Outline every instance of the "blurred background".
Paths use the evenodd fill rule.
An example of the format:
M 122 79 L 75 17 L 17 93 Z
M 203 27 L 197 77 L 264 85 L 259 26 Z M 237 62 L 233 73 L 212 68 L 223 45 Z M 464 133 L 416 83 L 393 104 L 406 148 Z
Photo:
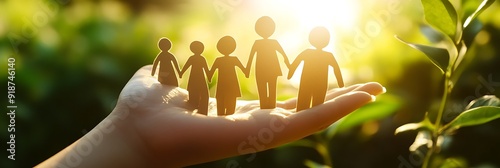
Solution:
M 308 33 L 314 27 L 320 25 L 330 29 L 331 43 L 324 49 L 333 53 L 338 61 L 347 85 L 372 81 L 381 82 L 387 89 L 387 93 L 377 98 L 377 102 L 367 105 L 323 131 L 299 141 L 258 153 L 254 160 L 247 160 L 248 156 L 238 156 L 191 167 L 222 167 L 235 162 L 241 167 L 303 167 L 322 164 L 329 164 L 339 167 L 420 167 L 423 158 L 409 152 L 408 148 L 413 142 L 417 133 L 411 132 L 394 135 L 394 130 L 402 124 L 421 121 L 427 111 L 436 111 L 439 105 L 443 81 L 440 71 L 421 53 L 396 40 L 394 34 L 410 42 L 431 44 L 420 32 L 426 29 L 421 3 L 417 0 L 308 0 L 289 1 L 285 0 L 130 0 L 87 1 L 83 0 L 38 0 L 28 1 L 0 0 L 0 64 L 5 73 L 0 73 L 0 83 L 7 83 L 7 59 L 13 56 L 16 60 L 16 103 L 18 107 L 16 115 L 16 161 L 7 160 L 5 150 L 0 167 L 31 167 L 50 157 L 82 136 L 96 125 L 112 111 L 120 91 L 136 70 L 145 65 L 151 64 L 158 53 L 157 43 L 159 38 L 167 36 L 173 43 L 172 52 L 182 67 L 191 54 L 189 44 L 195 40 L 205 43 L 205 56 L 210 66 L 219 55 L 215 47 L 218 40 L 225 35 L 232 35 L 237 40 L 236 56 L 245 64 L 254 41 L 260 38 L 254 31 L 255 21 L 262 16 L 271 16 L 276 24 L 276 32 L 272 37 L 280 42 L 291 61 L 303 50 L 309 48 Z M 463 73 L 455 84 L 443 121 L 448 122 L 472 100 L 487 94 L 500 95 L 500 4 L 498 0 L 478 18 L 485 25 L 476 38 L 459 70 Z M 456 132 L 443 148 L 437 158 L 456 158 L 470 167 L 500 167 L 500 119 L 483 125 L 464 128 Z M 290 81 L 280 76 L 278 84 L 278 100 L 284 100 L 296 96 L 299 76 L 295 75 Z M 248 80 L 241 72 L 239 77 L 244 100 L 258 99 L 254 71 Z M 477 8 L 481 0 L 456 1 L 452 3 L 464 11 Z M 3 114 L 0 121 L 2 142 L 8 141 L 8 116 Z M 7 107 L 7 96 L 2 96 L 1 107 Z M 330 88 L 338 87 L 332 74 Z M 180 83 L 181 87 L 186 87 L 187 78 L 183 78 Z M 215 83 L 211 83 L 211 96 L 215 93 Z M 283 73 L 287 74 L 289 70 L 282 64 Z

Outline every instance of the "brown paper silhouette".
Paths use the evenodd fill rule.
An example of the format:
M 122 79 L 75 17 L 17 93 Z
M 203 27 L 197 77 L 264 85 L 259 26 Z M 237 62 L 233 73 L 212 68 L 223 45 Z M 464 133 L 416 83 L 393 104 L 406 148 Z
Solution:
M 219 116 L 226 115 L 230 115 L 234 113 L 235 109 L 236 101 L 237 97 L 241 97 L 241 93 L 239 84 L 238 79 L 235 68 L 236 67 L 245 72 L 245 68 L 237 57 L 233 56 L 228 56 L 236 49 L 236 43 L 234 39 L 230 36 L 224 36 L 218 41 L 217 46 L 218 51 L 224 55 L 217 58 L 208 74 L 209 81 L 211 81 L 212 77 L 217 69 L 218 71 L 218 75 L 216 93 L 217 111 Z
M 283 57 L 287 67 L 289 67 L 289 61 L 286 55 L 278 41 L 273 39 L 268 38 L 274 33 L 275 29 L 275 24 L 271 17 L 263 16 L 256 21 L 255 30 L 259 36 L 260 36 L 264 39 L 256 40 L 253 44 L 247 64 L 246 77 L 249 78 L 250 71 L 254 56 L 256 57 L 255 69 L 256 73 L 256 81 L 258 89 L 260 104 L 261 109 L 272 109 L 276 107 L 276 85 L 278 76 L 282 76 L 282 74 L 277 54 L 278 51 Z
M 338 83 L 338 87 L 344 87 L 342 76 L 337 62 L 332 53 L 321 50 L 328 45 L 330 39 L 330 35 L 327 29 L 323 27 L 316 27 L 310 32 L 309 41 L 316 49 L 307 49 L 298 55 L 289 68 L 290 70 L 288 76 L 288 80 L 292 77 L 298 65 L 303 61 L 303 69 L 300 82 L 296 111 L 299 111 L 313 107 L 320 104 L 323 104 L 325 100 L 325 96 L 328 88 L 328 66 L 332 66 Z
M 173 54 L 167 51 L 171 48 L 172 44 L 170 40 L 164 37 L 159 40 L 158 45 L 158 46 L 161 51 L 155 59 L 153 64 L 153 68 L 151 74 L 153 77 L 159 63 L 158 81 L 163 84 L 168 85 L 174 86 L 178 87 L 178 80 L 175 72 L 176 70 L 178 74 L 180 72 L 178 64 L 176 59 Z M 174 70 L 175 67 L 175 71 Z
M 188 82 L 187 89 L 189 93 L 189 98 L 188 102 L 196 108 L 200 114 L 207 115 L 208 111 L 209 93 L 207 81 L 205 76 L 209 71 L 209 69 L 205 58 L 201 54 L 204 50 L 204 44 L 198 41 L 193 41 L 190 46 L 191 51 L 194 53 L 187 61 L 180 73 L 180 77 L 182 77 L 186 70 L 191 66 L 190 76 Z

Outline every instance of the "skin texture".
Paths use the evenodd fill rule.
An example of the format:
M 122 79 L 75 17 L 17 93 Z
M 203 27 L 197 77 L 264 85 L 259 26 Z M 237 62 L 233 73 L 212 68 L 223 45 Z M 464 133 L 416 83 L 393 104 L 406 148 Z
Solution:
M 326 103 L 295 113 L 296 99 L 292 99 L 282 102 L 277 102 L 277 109 L 260 109 L 258 101 L 237 101 L 235 114 L 226 116 L 216 116 L 217 110 L 215 99 L 210 98 L 208 116 L 194 113 L 194 108 L 187 102 L 188 98 L 187 91 L 181 88 L 160 84 L 156 78 L 150 75 L 152 65 L 140 68 L 123 89 L 118 99 L 117 106 L 106 118 L 87 134 L 69 146 L 37 166 L 40 167 L 181 167 L 264 150 L 276 147 L 302 138 L 324 129 L 334 122 L 367 103 L 374 101 L 374 96 L 382 93 L 386 90 L 378 83 L 371 83 L 359 84 L 332 90 L 326 94 Z M 261 134 L 265 134 L 267 138 L 260 138 Z

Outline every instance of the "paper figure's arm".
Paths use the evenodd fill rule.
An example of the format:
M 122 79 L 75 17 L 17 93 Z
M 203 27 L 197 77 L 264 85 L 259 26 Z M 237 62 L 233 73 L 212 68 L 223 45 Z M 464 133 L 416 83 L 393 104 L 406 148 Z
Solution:
M 208 78 L 208 75 L 209 71 L 210 71 L 207 63 L 205 58 L 203 58 L 203 65 L 202 66 L 204 67 L 202 67 L 204 71 Z
M 281 45 L 276 41 L 276 48 L 277 46 L 276 50 L 283 56 L 284 60 L 286 66 L 289 67 L 291 66 L 288 58 Z
M 176 71 L 180 74 L 180 70 L 181 71 L 179 67 L 178 63 L 175 57 L 176 56 L 171 55 L 171 62 L 172 62 L 174 67 Z
M 242 70 L 242 72 L 244 72 L 247 77 L 249 74 L 250 73 L 247 73 L 246 69 L 238 58 L 236 58 L 236 66 Z
M 158 54 L 154 61 L 151 73 L 151 76 L 155 76 L 154 75 L 156 71 L 156 69 L 160 60 L 159 58 L 160 54 Z
M 251 50 L 247 64 L 246 69 L 245 68 L 244 72 L 247 78 L 249 77 L 252 63 L 255 55 L 256 53 L 256 43 L 254 43 Z
M 211 83 L 213 75 L 214 75 L 215 71 L 215 70 L 219 68 L 218 65 L 218 61 L 216 60 L 212 66 L 212 67 L 207 73 L 207 77 L 209 82 Z
M 293 75 L 295 71 L 298 66 L 303 60 L 304 54 L 302 53 L 300 54 L 299 54 L 295 60 L 294 59 L 293 63 L 290 64 L 289 68 L 288 79 L 292 79 L 291 78 Z
M 331 62 L 330 65 L 330 67 L 331 65 L 334 71 L 334 74 L 337 80 L 338 85 L 340 88 L 344 87 L 343 77 L 342 76 L 341 71 L 337 62 L 335 58 L 332 53 L 331 57 L 332 56 Z
M 179 74 L 179 78 L 182 78 L 183 75 L 187 69 L 191 66 L 192 66 L 192 61 L 191 57 L 190 57 L 182 69 Z

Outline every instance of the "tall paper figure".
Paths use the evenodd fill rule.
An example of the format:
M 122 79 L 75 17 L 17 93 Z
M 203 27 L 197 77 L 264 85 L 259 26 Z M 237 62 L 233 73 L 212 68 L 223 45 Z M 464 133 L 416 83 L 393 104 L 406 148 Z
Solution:
M 209 82 L 217 69 L 218 71 L 218 75 L 216 93 L 217 111 L 219 116 L 226 115 L 230 115 L 234 113 L 235 109 L 236 101 L 237 97 L 241 97 L 241 93 L 239 84 L 238 79 L 235 68 L 236 67 L 240 68 L 244 72 L 245 68 L 237 57 L 233 56 L 228 56 L 234 51 L 236 47 L 236 43 L 234 39 L 230 36 L 224 36 L 218 41 L 217 46 L 218 51 L 224 55 L 216 59 L 211 69 L 208 74 Z
M 286 55 L 278 41 L 273 39 L 268 38 L 274 33 L 275 29 L 275 23 L 271 18 L 267 16 L 263 16 L 257 20 L 255 27 L 257 34 L 263 38 L 255 41 L 252 47 L 247 65 L 247 73 L 247 79 L 249 76 L 251 67 L 254 56 L 256 57 L 255 69 L 256 73 L 256 80 L 259 96 L 261 109 L 272 109 L 276 107 L 276 85 L 278 76 L 281 76 L 282 74 L 278 58 L 276 53 L 278 52 L 283 56 L 286 66 L 289 67 L 289 61 Z
M 330 39 L 330 35 L 327 29 L 323 27 L 316 27 L 310 32 L 309 41 L 316 49 L 307 49 L 298 55 L 294 62 L 289 66 L 290 70 L 288 76 L 288 80 L 292 77 L 298 65 L 302 62 L 304 62 L 303 67 L 303 71 L 301 77 L 298 95 L 297 106 L 296 112 L 316 106 L 324 103 L 326 94 L 328 87 L 328 68 L 329 66 L 333 67 L 334 71 L 339 87 L 344 87 L 344 83 L 342 77 L 338 64 L 332 53 L 321 50 L 328 45 Z
M 163 84 L 178 87 L 178 80 L 175 71 L 178 73 L 180 73 L 179 67 L 176 59 L 173 54 L 167 51 L 172 47 L 172 42 L 168 39 L 163 37 L 159 40 L 158 45 L 158 46 L 161 51 L 155 59 L 153 64 L 153 68 L 150 75 L 154 76 L 156 69 L 159 63 L 158 81 Z
M 201 54 L 204 50 L 204 44 L 198 41 L 191 42 L 190 48 L 194 55 L 189 58 L 180 73 L 181 78 L 186 70 L 191 66 L 190 76 L 188 82 L 187 89 L 189 93 L 189 98 L 188 102 L 196 108 L 200 114 L 207 115 L 208 110 L 209 94 L 208 86 L 205 75 L 209 72 L 208 66 L 205 58 Z

